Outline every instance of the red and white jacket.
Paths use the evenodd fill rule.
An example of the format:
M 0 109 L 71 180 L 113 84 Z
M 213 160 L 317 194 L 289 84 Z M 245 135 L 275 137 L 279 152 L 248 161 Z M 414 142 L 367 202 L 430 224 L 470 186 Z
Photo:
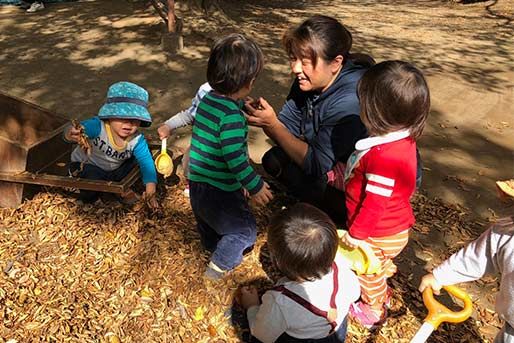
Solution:
M 410 199 L 415 190 L 416 170 L 416 141 L 411 138 L 408 130 L 391 132 L 383 136 L 373 137 L 360 140 L 356 143 L 356 150 L 348 159 L 344 176 L 345 184 L 346 204 L 348 212 L 348 226 L 350 235 L 355 238 L 364 240 L 369 237 L 381 237 L 393 235 L 411 227 L 415 221 L 410 203 Z

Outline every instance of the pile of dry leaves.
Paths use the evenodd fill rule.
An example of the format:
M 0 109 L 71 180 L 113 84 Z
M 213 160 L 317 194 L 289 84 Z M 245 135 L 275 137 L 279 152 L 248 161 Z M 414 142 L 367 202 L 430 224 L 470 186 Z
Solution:
M 233 297 L 239 285 L 254 281 L 264 288 L 271 285 L 276 275 L 271 269 L 265 245 L 265 233 L 259 234 L 257 244 L 241 265 L 224 280 L 215 284 L 201 278 L 209 257 L 201 249 L 188 199 L 183 196 L 181 185 L 167 186 L 160 198 L 163 207 L 157 212 L 123 206 L 114 201 L 83 205 L 70 196 L 56 192 L 41 193 L 15 210 L 0 209 L 0 342 L 211 342 L 240 342 L 246 330 L 233 323 L 237 321 L 233 306 Z M 348 342 L 408 342 L 420 325 L 425 312 L 408 263 L 409 257 L 404 255 L 398 275 L 390 282 L 395 290 L 390 317 L 384 327 L 372 334 L 352 323 L 349 332 Z M 410 247 L 411 251 L 430 250 L 429 243 L 421 243 L 421 250 L 416 244 L 434 228 L 468 231 L 462 210 L 419 196 L 414 200 L 419 222 Z M 430 338 L 434 342 L 483 342 L 481 328 L 484 324 L 483 313 L 491 313 L 480 308 L 477 318 L 455 326 L 444 326 Z M 258 212 L 259 228 L 265 228 L 270 215 L 289 200 L 279 197 L 271 206 Z M 469 233 L 454 250 L 475 236 Z

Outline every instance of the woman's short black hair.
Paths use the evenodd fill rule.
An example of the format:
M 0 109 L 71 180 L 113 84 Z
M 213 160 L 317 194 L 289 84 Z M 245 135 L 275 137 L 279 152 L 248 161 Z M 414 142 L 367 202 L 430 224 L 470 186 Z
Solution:
M 207 80 L 213 89 L 219 93 L 225 95 L 230 95 L 235 93 L 247 85 L 254 80 L 263 68 L 264 58 L 260 47 L 253 41 L 240 34 L 230 34 L 218 40 L 212 48 L 208 62 L 207 75 Z
M 421 71 L 410 63 L 399 61 L 385 61 L 375 65 L 365 72 L 358 85 L 358 93 L 361 110 L 360 116 L 370 135 L 377 136 L 404 129 L 409 129 L 411 137 L 416 139 L 422 134 L 430 107 L 430 92 L 426 81 Z
M 301 281 L 317 279 L 330 272 L 338 247 L 338 237 L 336 227 L 327 214 L 313 206 L 305 203 L 299 203 L 279 213 L 272 221 L 268 233 L 268 246 L 273 259 L 278 269 L 289 279 L 295 281 Z
M 309 18 L 296 27 L 292 28 L 285 33 L 282 39 L 283 45 L 289 57 L 302 58 L 306 58 L 310 59 L 315 67 L 317 62 L 317 58 L 319 57 L 328 62 L 332 61 L 339 55 L 345 58 L 349 57 L 351 46 L 352 48 L 352 36 L 345 26 L 340 23 L 337 19 L 322 15 L 316 15 Z

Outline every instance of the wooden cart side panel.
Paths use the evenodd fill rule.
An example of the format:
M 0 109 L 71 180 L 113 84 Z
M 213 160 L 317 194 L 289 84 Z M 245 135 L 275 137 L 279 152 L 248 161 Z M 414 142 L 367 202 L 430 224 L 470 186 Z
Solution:
M 21 204 L 23 195 L 23 191 L 24 187 L 22 184 L 18 184 L 9 182 L 0 181 L 0 207 L 5 208 L 14 208 Z
M 36 172 L 56 162 L 59 157 L 66 153 L 68 154 L 68 160 L 74 146 L 64 141 L 62 137 L 62 131 L 56 134 L 55 136 L 44 142 L 29 149 L 27 156 L 27 161 L 25 170 L 31 172 Z
M 119 194 L 125 192 L 125 182 L 126 178 L 121 182 L 114 182 L 99 180 L 94 180 L 55 175 L 47 174 L 37 174 L 26 172 L 17 174 L 0 173 L 0 180 L 16 183 L 22 183 L 35 185 L 56 187 L 73 188 L 104 192 L 110 192 Z
M 8 141 L 0 139 L 0 172 L 21 172 L 25 170 L 27 157 L 27 150 L 24 148 L 18 145 Z
M 27 149 L 40 143 L 55 135 L 55 131 L 59 129 L 69 121 L 67 119 L 52 112 L 22 99 L 11 96 L 4 93 L 0 92 L 0 138 L 11 142 Z

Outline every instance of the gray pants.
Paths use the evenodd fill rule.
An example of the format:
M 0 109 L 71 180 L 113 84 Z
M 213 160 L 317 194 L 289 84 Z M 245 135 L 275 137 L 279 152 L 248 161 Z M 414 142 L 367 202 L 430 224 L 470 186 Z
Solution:
M 492 343 L 514 343 L 514 329 L 513 327 L 508 324 L 510 323 L 505 322 L 504 326 L 502 328 L 495 338 L 494 342 Z

